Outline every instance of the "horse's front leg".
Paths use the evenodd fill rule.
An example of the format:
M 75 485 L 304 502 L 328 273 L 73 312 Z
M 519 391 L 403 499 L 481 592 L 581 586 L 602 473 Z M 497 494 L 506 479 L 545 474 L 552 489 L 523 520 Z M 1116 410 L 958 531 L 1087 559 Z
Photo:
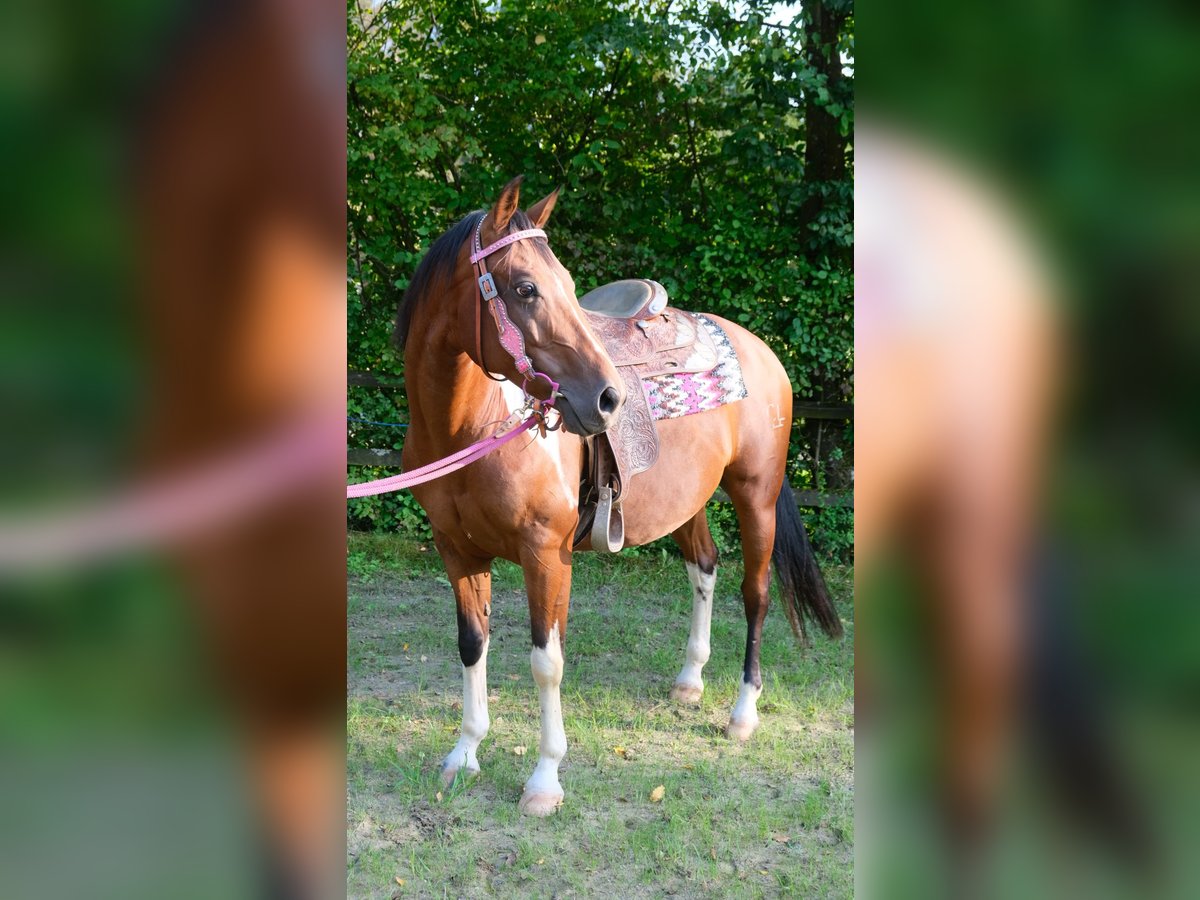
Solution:
M 491 560 L 463 556 L 447 539 L 434 536 L 456 597 L 458 630 L 458 645 L 463 668 L 463 683 L 462 726 L 459 740 L 442 762 L 442 775 L 447 787 L 461 770 L 467 777 L 476 775 L 481 771 L 475 752 L 491 726 L 488 709 L 486 664 L 488 651 L 491 590 Z
M 530 611 L 532 643 L 531 662 L 532 675 L 539 692 L 541 715 L 541 731 L 537 766 L 525 786 L 519 805 L 520 811 L 528 815 L 547 816 L 555 812 L 563 802 L 564 794 L 558 779 L 558 769 L 567 749 L 560 698 L 560 685 L 563 678 L 565 637 L 571 578 L 570 551 L 565 546 L 536 550 L 531 547 L 522 560 Z

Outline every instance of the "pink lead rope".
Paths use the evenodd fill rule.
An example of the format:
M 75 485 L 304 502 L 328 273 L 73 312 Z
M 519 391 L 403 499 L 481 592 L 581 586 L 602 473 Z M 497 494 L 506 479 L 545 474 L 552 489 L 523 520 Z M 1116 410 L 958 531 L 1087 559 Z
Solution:
M 412 487 L 461 469 L 510 441 L 536 424 L 537 414 L 531 411 L 530 416 L 510 431 L 477 442 L 445 458 L 408 472 L 386 478 L 347 486 L 347 498 L 356 498 L 376 495 Z
M 485 216 L 481 216 L 473 238 L 474 251 L 470 258 L 471 263 L 478 265 L 483 273 L 478 280 L 483 299 L 488 303 L 499 330 L 501 344 L 513 359 L 527 384 L 530 378 L 544 378 L 551 388 L 550 397 L 539 404 L 540 409 L 531 407 L 527 418 L 511 429 L 479 441 L 449 456 L 408 472 L 382 479 L 347 485 L 347 499 L 358 498 L 396 491 L 427 482 L 461 469 L 502 446 L 533 427 L 553 405 L 560 386 L 547 376 L 534 370 L 532 362 L 525 352 L 523 335 L 509 317 L 491 275 L 487 273 L 483 262 L 489 254 L 523 239 L 546 236 L 542 229 L 526 229 L 506 236 L 479 250 L 479 236 Z

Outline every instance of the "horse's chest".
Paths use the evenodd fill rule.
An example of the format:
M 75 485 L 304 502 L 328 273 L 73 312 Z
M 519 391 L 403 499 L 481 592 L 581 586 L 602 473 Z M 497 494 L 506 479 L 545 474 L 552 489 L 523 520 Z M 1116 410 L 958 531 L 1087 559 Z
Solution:
M 511 558 L 524 546 L 561 543 L 563 536 L 573 531 L 577 517 L 579 481 L 578 453 L 563 453 L 557 434 L 551 433 L 546 437 L 524 442 L 517 452 L 479 461 L 445 484 L 436 497 L 418 497 L 436 530 L 466 545 L 462 549 L 483 555 Z

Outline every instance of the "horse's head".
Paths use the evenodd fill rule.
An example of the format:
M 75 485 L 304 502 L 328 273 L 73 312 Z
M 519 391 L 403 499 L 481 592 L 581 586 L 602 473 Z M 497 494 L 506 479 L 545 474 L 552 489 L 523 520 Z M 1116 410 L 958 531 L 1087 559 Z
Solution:
M 577 299 L 573 279 L 556 257 L 545 238 L 535 237 L 516 241 L 488 255 L 482 262 L 492 277 L 508 317 L 524 339 L 524 348 L 536 371 L 558 383 L 560 395 L 555 404 L 568 431 L 584 436 L 607 430 L 625 397 L 622 381 L 611 360 L 587 322 Z M 521 177 L 507 184 L 481 224 L 479 239 L 483 248 L 517 231 L 543 228 L 557 200 L 557 189 L 523 213 L 518 207 Z M 474 290 L 470 315 L 463 319 L 474 327 L 478 315 L 480 364 L 488 371 L 505 377 L 541 399 L 548 398 L 549 387 L 542 378 L 530 381 L 518 370 L 516 361 L 501 343 L 501 331 L 493 316 L 488 314 L 479 291 Z

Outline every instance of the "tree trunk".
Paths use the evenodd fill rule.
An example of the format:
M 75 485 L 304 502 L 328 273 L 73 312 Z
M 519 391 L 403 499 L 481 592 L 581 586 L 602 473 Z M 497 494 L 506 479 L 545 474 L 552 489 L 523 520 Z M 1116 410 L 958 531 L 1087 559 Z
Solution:
M 844 179 L 846 171 L 846 142 L 840 132 L 838 119 L 827 111 L 826 104 L 819 101 L 815 90 L 808 90 L 805 99 L 805 179 L 810 192 L 801 209 L 801 224 L 806 227 L 822 209 L 824 201 L 823 184 Z M 808 4 L 803 15 L 804 49 L 808 64 L 821 75 L 831 97 L 837 99 L 843 98 L 846 92 L 838 46 L 838 39 L 852 7 L 848 0 L 814 0 Z

